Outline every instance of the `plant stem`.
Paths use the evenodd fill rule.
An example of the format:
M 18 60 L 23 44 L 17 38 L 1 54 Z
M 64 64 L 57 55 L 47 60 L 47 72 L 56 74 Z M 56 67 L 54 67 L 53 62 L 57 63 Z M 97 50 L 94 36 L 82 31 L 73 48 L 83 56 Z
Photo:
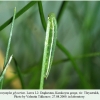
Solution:
M 0 89 L 2 89 L 3 83 L 3 78 L 0 82 Z
M 68 56 L 68 57 L 72 63 L 74 68 L 79 76 L 82 84 L 84 87 L 85 88 L 90 88 L 90 86 L 85 79 L 82 73 L 76 64 L 73 58 L 69 52 L 65 47 L 60 44 L 60 42 L 57 42 L 58 46 L 60 46 L 65 55 Z
M 21 83 L 22 89 L 25 89 L 25 87 L 24 83 L 20 69 L 15 58 L 14 59 L 14 60 L 17 72 Z
M 72 58 L 75 60 L 85 58 L 93 57 L 96 56 L 100 56 L 100 52 L 96 52 L 87 54 L 81 55 L 79 55 L 75 57 Z M 66 59 L 62 59 L 55 62 L 52 64 L 54 65 L 64 62 L 70 61 L 70 59 L 68 58 L 64 58 Z
M 44 81 L 44 77 L 45 69 L 42 65 L 41 75 L 40 84 L 40 89 L 43 89 Z
M 38 5 L 40 17 L 41 19 L 42 25 L 45 31 L 46 31 L 46 23 L 43 11 L 42 2 L 40 1 L 38 1 Z M 44 77 L 45 69 L 42 65 L 41 74 L 40 83 L 40 87 L 38 88 L 43 89 L 44 81 Z M 42 64 L 43 64 L 43 63 L 42 62 Z
M 67 3 L 69 2 L 67 1 L 63 1 L 60 8 L 57 16 L 57 21 L 59 25 L 60 20 L 65 8 Z
M 15 6 L 13 18 L 12 20 L 12 24 L 11 27 L 10 34 L 7 47 L 6 56 L 4 61 L 3 70 L 1 73 L 0 77 L 5 77 L 4 76 L 3 74 L 2 76 L 4 69 L 5 71 L 6 64 L 7 66 L 9 52 L 11 43 L 12 34 L 14 23 L 16 12 L 16 8 Z M 1 79 L 1 83 L 0 86 L 1 84 L 0 88 L 2 89 L 3 82 L 3 78 Z
M 16 19 L 25 12 L 37 2 L 38 1 L 32 1 L 30 2 L 17 13 L 15 19 Z M 12 18 L 14 17 L 12 17 L 5 22 L 5 23 L 0 26 L 0 32 L 2 30 L 12 22 Z
M 6 57 L 4 63 L 4 68 L 6 65 L 8 60 L 8 56 L 10 48 L 11 41 L 13 28 L 14 24 L 15 17 L 16 13 L 16 8 L 15 6 L 14 13 L 14 14 L 12 22 L 10 34 L 8 44 L 6 53 Z
M 42 23 L 44 29 L 46 32 L 46 23 L 43 11 L 42 2 L 40 1 L 38 1 L 38 4 L 39 12 Z

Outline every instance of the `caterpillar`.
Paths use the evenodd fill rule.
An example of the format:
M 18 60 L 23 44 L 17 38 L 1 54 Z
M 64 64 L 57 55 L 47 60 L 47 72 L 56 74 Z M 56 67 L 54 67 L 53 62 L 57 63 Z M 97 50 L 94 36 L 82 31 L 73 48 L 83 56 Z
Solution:
M 55 49 L 56 45 L 57 35 L 57 23 L 56 18 L 54 13 L 50 13 L 48 16 L 47 26 L 46 31 L 46 35 L 44 48 L 43 61 L 44 73 L 44 77 L 47 78 L 50 72 L 51 67 L 52 65 L 54 54 Z

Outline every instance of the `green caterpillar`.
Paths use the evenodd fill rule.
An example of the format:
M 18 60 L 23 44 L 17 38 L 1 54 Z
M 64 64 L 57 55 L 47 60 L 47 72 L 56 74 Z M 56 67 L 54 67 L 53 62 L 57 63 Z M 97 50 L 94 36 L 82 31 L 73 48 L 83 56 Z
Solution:
M 44 73 L 44 77 L 47 78 L 49 74 L 53 60 L 56 43 L 57 37 L 57 23 L 56 18 L 54 14 L 55 13 L 50 13 L 48 16 L 47 27 L 46 32 L 45 45 L 44 49 L 43 62 L 43 66 L 45 69 Z

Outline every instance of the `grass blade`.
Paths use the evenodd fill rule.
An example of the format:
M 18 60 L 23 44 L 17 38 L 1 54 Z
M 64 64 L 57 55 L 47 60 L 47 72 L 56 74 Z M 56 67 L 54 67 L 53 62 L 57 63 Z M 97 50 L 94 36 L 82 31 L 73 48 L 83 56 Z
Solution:
M 38 1 L 32 1 L 30 2 L 17 13 L 15 19 L 16 19 L 25 12 L 37 2 Z M 12 18 L 14 17 L 12 17 L 5 22 L 5 23 L 0 26 L 0 32 L 2 30 L 12 22 Z
M 9 65 L 13 57 L 13 55 L 11 55 L 7 64 L 5 67 L 4 69 L 3 67 L 2 76 L 4 76 Z
M 22 74 L 19 67 L 15 58 L 14 57 L 14 61 L 16 68 L 16 70 L 17 72 L 21 83 L 22 89 L 25 89 L 24 80 L 23 82 Z
M 14 13 L 12 23 L 11 27 L 10 34 L 9 38 L 8 43 L 6 54 L 6 56 L 4 62 L 4 66 L 2 67 L 5 67 L 7 63 L 8 59 L 9 49 L 10 51 L 10 46 L 11 42 L 12 34 L 14 23 L 16 12 L 16 8 L 15 6 Z
M 45 31 L 46 31 L 46 23 L 45 18 L 43 12 L 42 2 L 40 1 L 38 1 L 38 5 L 40 17 L 42 22 L 42 25 Z
M 8 62 L 6 66 L 1 73 L 0 78 L 0 89 L 2 89 L 3 81 L 4 76 L 9 65 L 11 61 L 13 56 L 11 54 L 11 57 L 10 57 Z
M 6 70 L 7 68 L 6 69 L 7 65 L 11 62 L 9 60 L 8 62 L 8 57 L 11 43 L 12 34 L 14 23 L 16 12 L 16 8 L 15 6 L 13 18 L 12 20 L 12 24 L 11 27 L 10 34 L 7 47 L 6 56 L 4 61 L 3 70 L 1 73 L 0 77 L 2 77 L 1 84 L 0 85 L 1 90 L 2 88 L 3 82 L 3 78 Z M 12 56 L 9 58 L 12 59 Z
M 63 1 L 60 8 L 57 16 L 57 21 L 59 25 L 59 22 L 63 13 L 67 3 L 69 2 L 67 1 Z

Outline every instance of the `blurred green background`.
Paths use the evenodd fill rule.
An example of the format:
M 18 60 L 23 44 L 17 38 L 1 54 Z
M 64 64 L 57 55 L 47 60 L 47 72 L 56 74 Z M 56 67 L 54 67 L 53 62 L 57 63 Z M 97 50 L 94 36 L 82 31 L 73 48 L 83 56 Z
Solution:
M 58 39 L 61 44 L 69 51 L 72 56 L 76 58 L 75 61 L 77 65 L 88 82 L 91 87 L 91 89 L 99 89 L 100 87 L 100 78 L 99 80 L 100 72 L 100 55 L 99 57 L 100 48 L 99 44 L 100 44 L 100 11 L 100 2 L 98 1 L 70 1 L 66 2 L 62 1 L 43 1 L 42 4 L 43 4 L 43 8 L 46 21 L 49 13 L 52 12 L 57 16 L 60 10 L 61 6 L 63 2 L 65 3 L 63 12 L 60 19 L 58 27 Z M 36 4 L 34 5 L 25 12 L 18 18 L 15 21 L 11 46 L 10 51 L 10 55 L 13 54 L 17 62 L 23 77 L 24 83 L 26 89 L 39 89 L 41 70 L 42 61 L 44 45 L 45 36 L 45 32 L 42 25 L 41 21 L 38 7 L 38 3 L 34 3 Z M 84 88 L 81 83 L 79 77 L 72 64 L 70 60 L 66 60 L 67 58 L 63 52 L 57 47 L 56 47 L 54 59 L 52 67 L 49 76 L 45 81 L 44 88 L 47 89 L 82 89 Z M 12 17 L 14 8 L 16 5 L 17 11 L 17 12 L 30 2 L 28 1 L 11 1 L 7 2 L 3 1 L 0 1 L 0 26 L 5 22 L 11 17 Z M 17 84 L 13 84 L 17 77 L 18 80 L 19 78 L 16 69 L 14 61 L 12 61 L 10 67 L 14 70 L 12 71 L 8 70 L 8 73 L 12 73 L 13 77 L 12 76 L 9 78 L 5 78 L 3 88 L 10 89 L 15 89 L 22 88 L 20 85 L 20 80 L 15 82 Z M 3 62 L 2 59 L 4 59 L 6 51 L 9 35 L 11 24 L 10 24 L 0 32 L 0 57 L 1 55 L 0 62 L 0 66 L 1 68 Z M 86 57 L 78 59 L 77 56 L 82 55 L 91 54 L 90 53 L 94 54 L 94 56 L 90 57 Z M 95 52 L 99 54 L 95 56 Z

